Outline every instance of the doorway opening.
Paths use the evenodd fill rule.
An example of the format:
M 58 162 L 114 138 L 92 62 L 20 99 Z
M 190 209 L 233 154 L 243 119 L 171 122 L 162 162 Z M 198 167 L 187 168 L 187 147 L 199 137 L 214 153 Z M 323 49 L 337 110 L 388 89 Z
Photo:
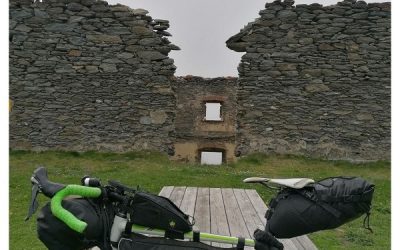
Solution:
M 200 163 L 203 165 L 220 165 L 224 163 L 225 161 L 225 150 L 221 149 L 210 148 L 207 148 L 199 150 L 199 155 Z

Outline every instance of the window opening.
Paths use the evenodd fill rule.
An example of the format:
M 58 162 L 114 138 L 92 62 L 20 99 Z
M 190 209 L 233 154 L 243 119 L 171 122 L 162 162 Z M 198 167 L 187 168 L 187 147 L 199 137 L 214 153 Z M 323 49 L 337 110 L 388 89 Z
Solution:
M 208 121 L 222 121 L 221 114 L 221 103 L 217 102 L 207 102 L 205 103 L 206 109 L 206 113 L 205 120 Z

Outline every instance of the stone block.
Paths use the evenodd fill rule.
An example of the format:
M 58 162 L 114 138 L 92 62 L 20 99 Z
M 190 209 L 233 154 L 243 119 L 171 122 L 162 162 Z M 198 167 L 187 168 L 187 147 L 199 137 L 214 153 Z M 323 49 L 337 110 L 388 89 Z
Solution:
M 108 63 L 104 63 L 100 64 L 99 68 L 102 69 L 103 72 L 114 73 L 114 72 L 118 72 L 118 70 L 116 66 L 116 64 Z
M 86 7 L 85 7 L 79 3 L 73 2 L 69 3 L 66 6 L 69 11 L 78 12 L 84 9 L 86 9 Z
M 92 42 L 102 44 L 102 43 L 109 44 L 117 44 L 122 43 L 122 41 L 119 35 L 115 35 L 97 34 L 87 34 L 86 37 L 87 40 Z
M 371 114 L 365 113 L 361 114 L 357 114 L 356 117 L 358 120 L 365 121 L 370 121 L 374 119 L 374 118 Z
M 143 16 L 148 14 L 149 13 L 148 11 L 144 9 L 139 8 L 137 9 L 133 9 L 132 12 L 135 16 L 136 15 Z
M 139 57 L 148 60 L 153 61 L 162 60 L 168 57 L 159 52 L 155 51 L 138 51 L 137 54 Z
M 320 69 L 305 69 L 301 71 L 301 75 L 308 78 L 309 77 L 317 77 L 321 76 L 322 72 L 322 70 Z
M 327 85 L 323 84 L 307 84 L 305 87 L 305 89 L 306 91 L 311 93 L 322 92 L 330 91 L 330 89 Z
M 292 71 L 296 70 L 297 66 L 297 64 L 287 63 L 280 63 L 278 64 L 277 65 L 278 69 L 281 71 Z
M 299 41 L 300 44 L 305 45 L 309 45 L 313 43 L 314 42 L 313 38 L 300 38 Z
M 86 65 L 85 68 L 88 73 L 95 73 L 99 72 L 98 66 L 90 65 Z
M 82 52 L 78 50 L 70 50 L 67 55 L 70 56 L 77 57 L 81 56 Z
M 158 111 L 150 111 L 151 123 L 159 125 L 160 124 L 164 124 L 166 121 L 168 117 L 167 113 L 165 111 L 161 110 L 156 110 Z
M 77 26 L 76 24 L 66 23 L 52 23 L 45 25 L 44 28 L 47 31 L 53 32 L 57 32 L 62 33 L 71 31 L 75 30 Z
M 297 14 L 296 12 L 292 10 L 284 9 L 285 10 L 281 10 L 277 13 L 277 17 L 280 19 L 287 20 L 293 20 L 297 18 Z
M 323 43 L 319 45 L 318 48 L 319 50 L 324 51 L 330 51 L 335 50 L 335 48 L 329 44 L 325 43 Z
M 131 28 L 132 33 L 138 35 L 139 37 L 152 36 L 153 36 L 154 33 L 150 28 L 142 26 L 135 26 Z

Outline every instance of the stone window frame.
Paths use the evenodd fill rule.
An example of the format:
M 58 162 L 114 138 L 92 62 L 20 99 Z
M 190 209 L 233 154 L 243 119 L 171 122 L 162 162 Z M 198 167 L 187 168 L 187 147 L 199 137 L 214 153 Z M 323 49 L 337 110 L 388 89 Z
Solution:
M 201 161 L 201 156 L 202 152 L 221 152 L 222 154 L 222 163 L 221 165 L 226 163 L 226 149 L 219 147 L 202 147 L 197 150 L 197 161 L 200 165 Z
M 206 104 L 209 103 L 218 103 L 221 105 L 220 108 L 220 120 L 207 120 L 205 115 L 203 119 L 202 118 L 203 122 L 212 123 L 219 123 L 224 122 L 224 116 L 223 114 L 226 97 L 220 96 L 207 96 L 202 99 L 202 114 L 206 114 Z

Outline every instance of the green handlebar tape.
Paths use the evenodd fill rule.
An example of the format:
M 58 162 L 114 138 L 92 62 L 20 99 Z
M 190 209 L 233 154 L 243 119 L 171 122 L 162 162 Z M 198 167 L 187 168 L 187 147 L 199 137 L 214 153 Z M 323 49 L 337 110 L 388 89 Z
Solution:
M 101 196 L 101 189 L 94 187 L 89 187 L 77 185 L 68 185 L 63 189 L 56 193 L 51 200 L 51 210 L 54 216 L 55 216 L 62 221 L 72 229 L 77 232 L 83 233 L 87 226 L 87 223 L 78 219 L 71 213 L 62 207 L 62 200 L 66 197 L 70 195 L 78 195 L 84 197 L 91 198 L 95 198 Z

